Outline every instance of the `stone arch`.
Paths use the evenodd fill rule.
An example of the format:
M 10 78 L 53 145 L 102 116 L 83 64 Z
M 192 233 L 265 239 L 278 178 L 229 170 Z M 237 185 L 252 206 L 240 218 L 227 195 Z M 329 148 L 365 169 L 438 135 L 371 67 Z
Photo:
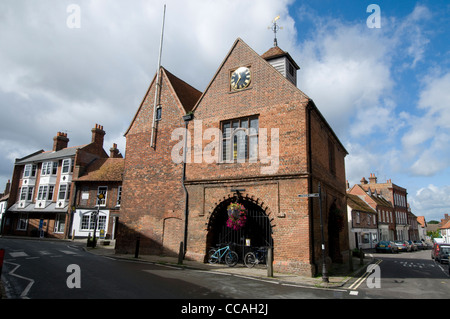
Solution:
M 206 253 L 210 248 L 230 243 L 233 244 L 233 248 L 238 254 L 242 258 L 245 253 L 253 247 L 266 247 L 274 245 L 273 241 L 272 230 L 275 225 L 272 225 L 273 219 L 270 215 L 270 210 L 264 202 L 257 198 L 247 196 L 234 196 L 228 195 L 228 197 L 223 197 L 208 214 L 206 246 Z M 247 218 L 245 226 L 238 230 L 231 229 L 225 225 L 228 218 L 227 207 L 232 203 L 236 201 L 244 205 L 247 211 Z

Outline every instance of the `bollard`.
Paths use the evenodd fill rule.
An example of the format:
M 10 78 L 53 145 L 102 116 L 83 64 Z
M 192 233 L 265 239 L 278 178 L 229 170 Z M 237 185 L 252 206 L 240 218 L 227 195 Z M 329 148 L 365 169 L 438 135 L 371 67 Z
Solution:
M 137 236 L 136 239 L 136 243 L 135 254 L 134 258 L 138 258 L 139 254 L 140 238 L 140 236 Z
M 87 243 L 87 247 L 91 247 L 90 238 L 91 240 L 91 233 L 88 234 Z
M 178 259 L 178 264 L 181 265 L 183 264 L 184 248 L 183 242 L 180 242 L 179 250 Z
M 269 247 L 267 251 L 267 276 L 269 277 L 273 277 L 273 248 L 271 247 Z
M 360 258 L 360 265 L 364 265 L 364 254 L 362 250 L 362 249 L 361 247 L 359 252 Z
M 0 249 L 0 276 L 1 278 L 3 263 L 5 251 L 4 249 Z
M 353 252 L 350 248 L 349 253 L 349 271 L 352 272 L 353 272 L 354 268 L 353 267 Z

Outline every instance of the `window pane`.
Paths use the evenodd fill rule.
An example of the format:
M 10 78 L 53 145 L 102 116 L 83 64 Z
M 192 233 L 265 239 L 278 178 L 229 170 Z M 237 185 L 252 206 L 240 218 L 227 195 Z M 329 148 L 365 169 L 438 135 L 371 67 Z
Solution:
M 224 138 L 229 138 L 231 134 L 231 125 L 228 121 L 228 123 L 224 123 L 223 126 L 223 131 L 222 133 Z
M 62 173 L 68 173 L 70 169 L 70 159 L 65 159 L 64 161 L 63 159 L 62 168 Z
M 105 230 L 106 226 L 106 216 L 99 216 L 98 219 L 99 219 L 98 222 L 98 230 L 102 230 L 101 229 Z
M 52 169 L 52 174 L 55 175 L 57 174 L 58 162 L 53 162 Z
M 67 186 L 65 185 L 60 185 L 59 193 L 58 198 L 60 200 L 64 200 L 66 195 L 66 190 Z
M 102 206 L 106 205 L 107 187 L 105 186 L 103 186 L 98 188 L 97 199 L 97 205 L 102 205 Z M 99 196 L 100 194 L 104 196 L 103 197 L 102 199 L 99 199 Z
M 241 129 L 237 131 L 235 135 L 235 139 L 237 140 L 236 150 L 237 154 L 237 157 L 236 158 L 240 160 L 245 160 L 245 159 L 247 155 L 247 134 L 245 130 L 241 130 Z
M 223 161 L 227 161 L 228 159 L 228 147 L 230 141 L 229 139 L 227 140 L 223 140 L 222 147 L 222 152 L 223 156 L 222 157 Z
M 26 199 L 26 195 L 28 190 L 27 191 L 27 187 L 22 187 L 21 190 L 20 200 L 24 200 Z
M 257 159 L 258 154 L 258 137 L 256 136 L 250 136 L 249 139 L 249 158 L 252 159 Z
M 26 178 L 24 177 L 29 177 L 31 174 L 31 170 L 32 166 L 30 165 L 25 165 L 24 173 L 23 177 Z
M 239 128 L 239 121 L 233 121 L 232 127 L 233 129 L 234 130 L 238 128 Z
M 27 199 L 28 201 L 32 201 L 33 189 L 35 188 L 31 187 L 28 187 L 28 192 Z
M 51 200 L 53 199 L 54 188 L 53 184 L 52 186 L 49 186 L 48 198 L 46 199 Z
M 88 215 L 83 215 L 82 218 L 81 225 L 81 229 L 85 230 L 89 229 L 88 226 L 89 228 L 90 220 L 90 216 Z
M 250 122 L 250 127 L 256 129 L 256 131 L 258 131 L 259 125 L 259 123 L 258 118 L 253 118 L 255 119 L 251 119 Z

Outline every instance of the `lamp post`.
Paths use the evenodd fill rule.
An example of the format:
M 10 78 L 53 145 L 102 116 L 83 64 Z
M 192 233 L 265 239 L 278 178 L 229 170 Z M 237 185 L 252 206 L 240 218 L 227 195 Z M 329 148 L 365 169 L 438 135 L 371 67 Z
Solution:
M 96 235 L 98 218 L 99 214 L 100 206 L 101 201 L 104 199 L 104 194 L 101 193 L 97 195 L 97 212 L 95 212 L 93 213 L 94 217 L 94 227 L 93 240 L 92 247 L 95 248 L 96 246 Z

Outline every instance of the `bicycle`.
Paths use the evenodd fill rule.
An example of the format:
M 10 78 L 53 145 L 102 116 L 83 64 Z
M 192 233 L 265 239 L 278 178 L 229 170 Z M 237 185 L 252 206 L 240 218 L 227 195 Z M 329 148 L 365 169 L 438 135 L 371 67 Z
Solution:
M 218 249 L 214 248 L 210 249 L 208 253 L 208 262 L 212 264 L 220 263 L 224 257 L 224 259 L 226 264 L 230 267 L 234 267 L 237 263 L 239 258 L 236 252 L 232 251 L 229 245 L 226 246 Z
M 267 247 L 261 247 L 255 251 L 247 253 L 244 258 L 244 264 L 249 268 L 251 268 L 258 264 L 266 264 Z

